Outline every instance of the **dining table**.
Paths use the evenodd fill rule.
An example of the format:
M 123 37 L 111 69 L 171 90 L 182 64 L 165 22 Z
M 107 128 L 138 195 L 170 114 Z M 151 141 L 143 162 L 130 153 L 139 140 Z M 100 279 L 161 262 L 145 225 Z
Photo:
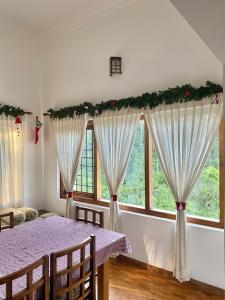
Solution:
M 97 281 L 98 285 L 98 300 L 107 300 L 109 296 L 109 284 L 108 279 L 109 263 L 109 259 L 112 255 L 126 253 L 131 253 L 131 248 L 128 239 L 124 234 L 101 228 L 92 224 L 74 220 L 59 216 L 51 216 L 47 218 L 40 217 L 35 220 L 23 223 L 10 229 L 0 232 L 0 277 L 13 273 L 25 267 L 39 259 L 43 256 L 77 245 L 92 235 L 96 236 L 96 268 L 98 271 L 98 277 Z M 25 280 L 17 280 L 12 287 L 15 294 L 25 287 Z M 5 299 L 5 291 L 3 286 L 0 286 L 0 300 Z M 42 274 L 36 274 L 37 277 Z

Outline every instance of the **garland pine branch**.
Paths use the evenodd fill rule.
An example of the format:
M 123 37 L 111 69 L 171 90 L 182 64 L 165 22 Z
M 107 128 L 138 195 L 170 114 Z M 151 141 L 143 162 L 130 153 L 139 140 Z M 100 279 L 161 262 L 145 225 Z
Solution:
M 145 93 L 141 96 L 124 98 L 119 100 L 111 100 L 104 102 L 99 103 L 95 105 L 89 102 L 85 102 L 81 104 L 73 106 L 70 106 L 58 109 L 49 109 L 45 115 L 47 115 L 54 119 L 57 118 L 61 119 L 68 117 L 72 118 L 76 115 L 81 115 L 87 113 L 92 116 L 100 115 L 103 111 L 110 110 L 118 110 L 129 107 L 134 108 L 140 108 L 146 109 L 147 107 L 154 108 L 161 104 L 165 103 L 167 105 L 180 102 L 199 101 L 206 97 L 209 97 L 219 93 L 223 92 L 222 86 L 209 81 L 207 81 L 205 86 L 201 86 L 198 88 L 193 87 L 191 84 L 186 84 L 182 86 L 178 86 L 174 88 L 168 88 L 167 90 L 149 93 Z
M 31 112 L 27 112 L 22 109 L 23 108 L 11 106 L 10 105 L 0 104 L 0 115 L 3 114 L 5 114 L 7 116 L 14 116 L 12 117 L 22 116 L 26 114 L 32 114 Z

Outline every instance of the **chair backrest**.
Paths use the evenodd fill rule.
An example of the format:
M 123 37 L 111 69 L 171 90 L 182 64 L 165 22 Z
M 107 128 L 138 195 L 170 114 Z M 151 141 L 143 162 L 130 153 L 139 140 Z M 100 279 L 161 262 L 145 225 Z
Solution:
M 104 215 L 103 211 L 79 206 L 76 206 L 76 208 L 75 219 L 78 221 L 82 221 L 86 223 L 90 223 L 96 226 L 98 226 L 102 228 L 104 227 Z M 81 212 L 83 212 L 83 217 L 81 217 Z
M 52 300 L 56 300 L 63 296 L 68 300 L 77 300 L 89 299 L 96 300 L 95 262 L 96 249 L 95 242 L 95 236 L 92 235 L 87 239 L 80 244 L 76 246 L 51 254 L 51 271 L 50 282 L 51 290 L 50 294 Z M 67 259 L 67 267 L 63 269 L 59 268 L 59 271 L 57 267 L 59 265 L 61 259 L 61 266 L 65 264 L 62 263 L 62 259 Z
M 21 300 L 23 299 L 32 300 L 36 299 L 36 295 L 40 295 L 41 299 L 49 300 L 49 258 L 47 255 L 26 267 L 20 270 L 1 278 L 0 279 L 0 286 L 5 285 L 6 300 Z M 15 294 L 13 294 L 13 283 L 19 279 L 24 281 L 24 288 Z M 42 268 L 42 275 L 35 281 L 33 281 L 33 272 L 38 268 Z
M 9 228 L 13 228 L 14 226 L 14 219 L 13 212 L 8 212 L 10 213 L 0 214 L 0 232 L 5 229 Z M 7 225 L 2 225 L 3 217 L 4 219 L 8 217 L 9 217 L 9 225 L 5 224 Z

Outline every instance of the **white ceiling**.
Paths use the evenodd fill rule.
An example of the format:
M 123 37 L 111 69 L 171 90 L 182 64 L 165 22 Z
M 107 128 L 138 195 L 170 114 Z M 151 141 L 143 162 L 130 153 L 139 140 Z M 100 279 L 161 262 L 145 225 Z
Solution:
M 100 14 L 103 14 L 119 6 L 133 1 L 131 0 L 0 0 L 0 16 L 3 16 L 23 25 L 29 27 L 33 30 L 38 31 L 46 31 L 58 29 L 64 29 L 71 26 L 78 26 L 96 17 Z
M 38 32 L 44 32 L 54 30 L 62 30 L 71 27 L 76 27 L 91 21 L 97 17 L 106 13 L 108 13 L 112 10 L 135 1 L 142 1 L 140 0 L 0 0 L 0 17 L 2 16 Z M 181 14 L 199 35 L 221 62 L 225 63 L 225 0 L 170 0 Z
M 225 63 L 225 0 L 171 0 L 174 5 L 178 10 L 181 14 L 193 28 L 206 44 L 222 63 Z

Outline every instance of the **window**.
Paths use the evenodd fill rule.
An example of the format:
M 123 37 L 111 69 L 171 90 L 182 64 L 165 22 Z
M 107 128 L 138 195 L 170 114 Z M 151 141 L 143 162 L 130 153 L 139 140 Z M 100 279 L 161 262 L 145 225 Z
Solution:
M 152 179 L 153 187 L 153 196 L 152 194 L 153 202 L 153 208 L 165 211 L 174 212 L 176 208 L 175 202 L 173 196 L 169 187 L 167 183 L 166 178 L 163 172 L 156 152 L 154 148 L 153 147 L 152 156 L 152 175 L 153 181 Z
M 144 126 L 144 120 L 140 120 L 135 139 L 133 150 L 132 150 L 127 170 L 125 178 L 122 186 L 120 190 L 119 199 L 120 203 L 126 204 L 143 207 L 145 206 L 145 149 Z M 101 177 L 102 199 L 109 199 L 110 195 L 109 194 L 108 188 L 103 170 L 101 170 Z
M 175 219 L 176 213 L 175 202 L 161 167 L 156 153 L 151 140 L 150 134 L 143 116 L 140 121 L 135 139 L 134 146 L 130 158 L 124 182 L 120 190 L 119 199 L 121 209 L 167 218 Z M 187 207 L 188 219 L 189 222 L 218 227 L 223 227 L 223 216 L 224 212 L 223 207 L 223 125 L 221 124 L 219 132 L 213 144 L 211 152 L 203 170 L 190 196 Z M 109 199 L 110 197 L 105 176 L 100 164 L 100 160 L 96 145 L 92 123 L 90 121 L 87 130 L 80 168 L 74 189 L 74 198 L 79 201 L 91 203 L 104 206 L 109 206 Z M 65 195 L 62 186 L 61 191 L 61 196 Z
M 203 169 L 201 174 L 196 183 L 194 188 L 189 197 L 187 208 L 188 215 L 196 216 L 198 217 L 214 219 L 214 220 L 219 221 L 220 217 L 219 184 L 219 135 L 217 135 L 215 139 L 208 159 Z M 166 211 L 175 211 L 176 208 L 173 196 L 170 189 L 168 185 L 164 174 L 160 166 L 158 158 L 156 153 L 154 150 L 153 155 L 153 200 L 154 208 Z
M 90 200 L 93 201 L 96 196 L 95 189 L 96 191 L 96 182 L 95 178 L 97 165 L 96 152 L 96 146 L 92 122 L 88 122 L 84 144 L 81 159 L 81 163 L 78 171 L 73 193 L 75 199 L 79 201 L 84 201 L 86 202 Z M 60 194 L 61 198 L 66 198 L 66 193 L 61 176 L 60 177 Z
M 84 147 L 82 152 L 81 161 L 80 167 L 78 171 L 76 180 L 74 188 L 74 191 L 79 192 L 83 192 L 93 194 L 94 192 L 94 150 L 93 133 L 93 129 L 87 129 L 85 138 Z
M 189 198 L 188 206 L 187 207 L 187 211 L 189 215 L 198 216 L 205 218 L 215 219 L 215 220 L 219 221 L 220 217 L 220 209 L 219 176 L 219 133 L 215 139 L 210 153 L 206 163 L 198 180 L 197 181 L 195 186 Z

